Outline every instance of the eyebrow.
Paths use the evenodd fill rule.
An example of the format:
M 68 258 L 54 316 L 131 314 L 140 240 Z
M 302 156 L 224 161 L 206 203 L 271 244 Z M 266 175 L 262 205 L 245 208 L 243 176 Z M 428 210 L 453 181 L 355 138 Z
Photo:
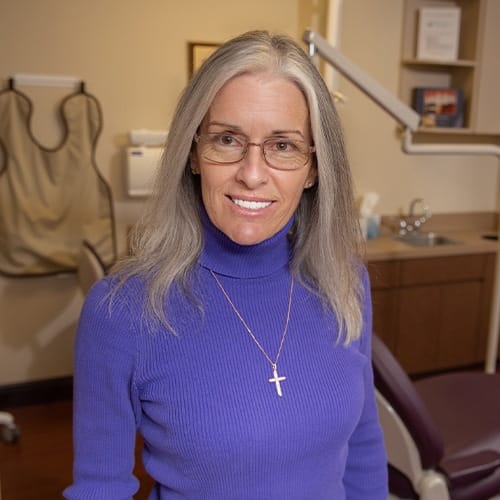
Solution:
M 214 125 L 224 127 L 235 130 L 242 131 L 242 128 L 236 125 L 233 125 L 228 123 L 216 121 L 211 121 L 207 123 L 207 127 L 208 126 Z
M 293 134 L 297 134 L 304 138 L 304 134 L 300 130 L 294 129 L 277 129 L 272 131 L 271 135 Z M 210 121 L 207 126 L 215 125 L 216 126 L 220 126 L 228 128 L 242 132 L 244 130 L 239 126 L 223 122 L 215 121 Z
M 286 129 L 282 130 L 273 130 L 272 133 L 273 135 L 288 134 L 297 134 L 304 138 L 304 134 L 299 130 L 289 129 Z

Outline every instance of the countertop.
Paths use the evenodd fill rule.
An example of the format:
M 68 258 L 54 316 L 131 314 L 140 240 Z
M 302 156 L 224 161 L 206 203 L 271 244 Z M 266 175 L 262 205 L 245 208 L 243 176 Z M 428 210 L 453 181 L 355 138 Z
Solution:
M 413 246 L 396 239 L 395 235 L 388 235 L 370 239 L 366 243 L 366 260 L 371 261 L 397 260 L 402 259 L 434 257 L 497 252 L 500 248 L 499 243 L 494 240 L 489 240 L 481 237 L 486 234 L 492 234 L 492 231 L 484 230 L 455 230 L 453 231 L 439 231 L 439 234 L 447 237 L 456 241 L 458 243 L 440 245 L 428 247 Z

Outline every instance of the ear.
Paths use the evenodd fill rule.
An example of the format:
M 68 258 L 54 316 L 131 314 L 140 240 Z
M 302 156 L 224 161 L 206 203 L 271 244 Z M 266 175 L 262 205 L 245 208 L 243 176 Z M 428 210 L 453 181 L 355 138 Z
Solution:
M 196 175 L 200 174 L 198 157 L 197 156 L 195 149 L 193 149 L 190 154 L 190 166 L 192 174 Z
M 304 185 L 304 189 L 308 189 L 315 185 L 317 180 L 317 171 L 316 167 L 312 167 L 305 181 Z

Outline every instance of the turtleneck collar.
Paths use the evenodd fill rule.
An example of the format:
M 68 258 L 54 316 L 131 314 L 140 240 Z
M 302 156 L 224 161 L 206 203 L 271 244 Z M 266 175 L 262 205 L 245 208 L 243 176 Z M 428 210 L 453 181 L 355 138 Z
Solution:
M 291 246 L 287 235 L 293 225 L 293 216 L 280 231 L 270 238 L 260 243 L 253 245 L 241 245 L 234 242 L 212 224 L 204 208 L 201 209 L 201 217 L 204 234 L 204 246 L 199 261 L 201 266 L 223 275 L 239 278 L 256 278 L 266 276 L 271 274 L 287 265 L 291 256 Z

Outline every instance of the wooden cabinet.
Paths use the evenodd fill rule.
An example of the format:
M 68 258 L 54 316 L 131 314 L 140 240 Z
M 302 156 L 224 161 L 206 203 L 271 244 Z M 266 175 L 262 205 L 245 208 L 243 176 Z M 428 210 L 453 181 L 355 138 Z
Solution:
M 373 262 L 368 265 L 372 286 L 372 297 L 374 316 L 374 331 L 383 339 L 407 372 L 413 374 L 450 369 L 484 362 L 492 293 L 495 259 L 495 254 L 467 255 Z
M 500 140 L 500 101 L 497 96 L 500 85 L 500 60 L 497 49 L 500 45 L 500 33 L 498 29 L 498 23 L 500 19 L 500 2 L 496 0 L 405 0 L 403 28 L 401 72 L 399 93 L 402 100 L 411 105 L 412 101 L 412 91 L 414 87 L 458 87 L 463 89 L 465 98 L 465 119 L 463 128 L 430 128 L 421 130 L 428 134 L 447 134 L 458 141 L 463 140 L 463 134 L 491 136 L 486 138 L 488 142 L 496 142 Z M 459 6 L 461 10 L 460 38 L 458 59 L 451 62 L 416 59 L 419 8 L 426 6 L 444 6 Z

